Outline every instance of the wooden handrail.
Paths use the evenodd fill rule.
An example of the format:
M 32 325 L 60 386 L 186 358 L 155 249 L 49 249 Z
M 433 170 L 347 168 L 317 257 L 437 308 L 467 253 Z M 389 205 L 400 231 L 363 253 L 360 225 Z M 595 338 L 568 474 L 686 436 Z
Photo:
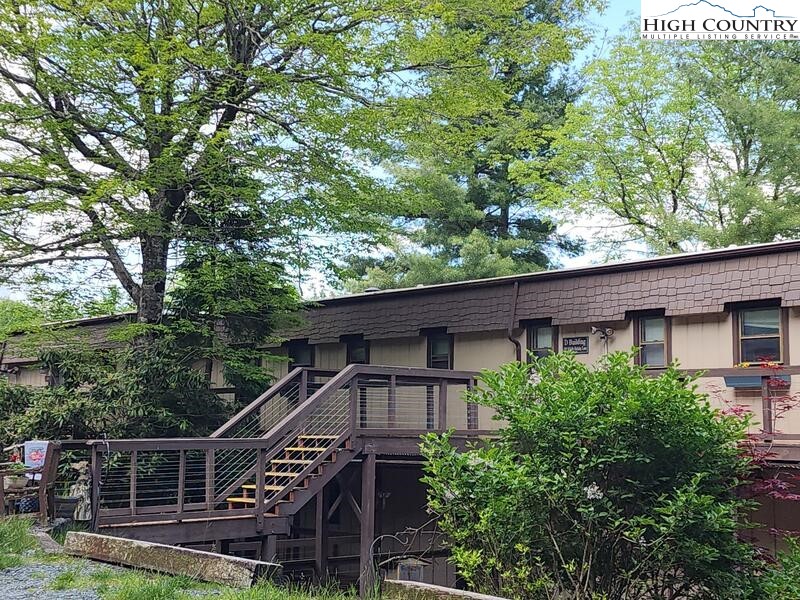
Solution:
M 330 376 L 331 372 L 304 368 L 295 369 L 208 438 L 170 438 L 89 440 L 84 443 L 92 453 L 92 493 L 95 525 L 99 516 L 104 524 L 125 522 L 126 518 L 148 522 L 189 518 L 200 513 L 212 519 L 222 515 L 253 515 L 257 520 L 259 528 L 263 526 L 264 513 L 279 500 L 278 494 L 270 498 L 264 494 L 264 468 L 296 438 L 321 419 L 336 437 L 327 452 L 321 452 L 295 476 L 298 481 L 315 469 L 348 440 L 350 448 L 360 448 L 360 442 L 356 438 L 359 428 L 353 417 L 357 414 L 361 388 L 387 388 L 387 398 L 396 399 L 396 389 L 405 386 L 440 386 L 437 430 L 447 429 L 447 391 L 450 386 L 473 386 L 476 373 L 424 368 L 352 364 L 335 374 L 317 390 L 307 390 L 309 395 L 295 406 L 261 437 L 249 438 L 220 437 L 262 408 L 266 403 L 299 380 L 311 381 L 310 375 L 321 374 Z M 132 487 L 127 507 L 109 507 L 98 511 L 103 487 L 100 465 L 110 452 L 130 452 L 131 469 L 135 469 L 144 451 L 177 451 L 178 500 L 169 504 L 137 504 L 135 475 L 131 479 Z M 205 453 L 204 500 L 198 504 L 198 499 L 184 501 L 187 454 L 191 450 Z M 251 507 L 224 511 L 217 508 L 229 494 L 254 477 L 256 482 L 256 503 Z M 238 457 L 226 462 L 222 450 L 255 450 L 255 455 L 246 454 L 244 461 Z
M 228 421 L 212 433 L 209 437 L 216 438 L 222 436 L 238 425 L 246 418 L 255 411 L 259 409 L 272 398 L 282 393 L 287 386 L 291 384 L 297 379 L 302 383 L 304 380 L 307 384 L 309 374 L 320 376 L 333 376 L 338 372 L 329 370 L 313 368 L 314 367 L 297 367 L 275 382 L 262 394 L 242 409 Z

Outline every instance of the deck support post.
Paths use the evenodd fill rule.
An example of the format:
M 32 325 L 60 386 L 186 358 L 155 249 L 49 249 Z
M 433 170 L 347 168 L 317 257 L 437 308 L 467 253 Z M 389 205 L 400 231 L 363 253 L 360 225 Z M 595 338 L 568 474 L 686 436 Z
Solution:
M 272 562 L 276 560 L 277 548 L 277 535 L 268 535 L 262 537 L 259 549 L 259 560 L 263 562 Z
M 315 571 L 318 582 L 326 582 L 328 575 L 329 529 L 329 524 L 325 501 L 325 489 L 324 487 L 316 494 L 315 553 Z
M 359 590 L 361 599 L 369 598 L 373 596 L 376 581 L 372 553 L 372 547 L 375 537 L 375 506 L 376 484 L 376 456 L 373 452 L 365 455 L 362 465 L 362 490 L 361 505 Z

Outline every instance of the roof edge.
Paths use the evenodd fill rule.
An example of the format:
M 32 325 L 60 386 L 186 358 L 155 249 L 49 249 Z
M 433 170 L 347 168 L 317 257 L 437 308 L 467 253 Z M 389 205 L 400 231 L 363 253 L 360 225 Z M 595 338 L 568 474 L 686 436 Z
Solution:
M 317 304 L 323 306 L 342 303 L 367 301 L 377 298 L 420 294 L 457 289 L 465 289 L 497 285 L 505 283 L 552 280 L 589 275 L 617 273 L 667 266 L 702 263 L 716 260 L 758 256 L 800 250 L 800 240 L 784 241 L 691 252 L 654 257 L 631 261 L 617 261 L 596 265 L 553 270 L 506 276 L 386 290 L 346 295 L 308 302 L 309 305 Z

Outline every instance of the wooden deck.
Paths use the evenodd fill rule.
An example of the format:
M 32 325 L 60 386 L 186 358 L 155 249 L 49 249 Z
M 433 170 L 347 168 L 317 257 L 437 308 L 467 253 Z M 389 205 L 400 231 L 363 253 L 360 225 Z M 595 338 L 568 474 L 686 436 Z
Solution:
M 418 459 L 421 434 L 453 430 L 453 442 L 463 448 L 468 442 L 491 436 L 493 423 L 481 423 L 477 406 L 465 403 L 460 396 L 475 385 L 475 372 L 353 364 L 339 372 L 307 368 L 296 368 L 207 438 L 87 440 L 92 480 L 92 530 L 133 539 L 189 545 L 207 543 L 224 552 L 238 540 L 260 540 L 258 556 L 275 555 L 277 536 L 292 536 L 294 516 L 313 499 L 322 508 L 324 489 L 335 479 L 344 488 L 341 475 L 350 464 L 349 473 L 360 472 L 361 492 L 357 502 L 351 489 L 342 489 L 336 503 L 347 502 L 360 522 L 359 580 L 364 591 L 372 586 L 371 545 L 375 537 L 376 461 Z M 319 573 L 327 569 L 327 522 L 336 506 L 317 512 L 315 538 L 319 541 L 314 563 Z

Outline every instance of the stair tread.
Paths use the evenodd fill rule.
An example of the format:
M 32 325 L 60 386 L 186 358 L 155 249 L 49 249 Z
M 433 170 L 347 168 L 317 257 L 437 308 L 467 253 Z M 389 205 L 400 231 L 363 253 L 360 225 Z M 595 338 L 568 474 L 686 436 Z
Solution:
M 266 485 L 265 484 L 264 489 L 270 491 L 280 491 L 286 488 L 284 487 L 286 486 Z M 250 489 L 255 490 L 257 486 L 254 484 L 245 484 L 241 486 L 244 489 Z
M 276 471 L 267 471 L 264 476 L 271 477 L 280 477 L 291 478 L 295 477 L 300 474 L 297 472 L 288 472 L 284 471 L 280 472 Z
M 255 504 L 256 500 L 255 498 L 247 497 L 228 497 L 225 502 L 234 503 L 240 503 Z
M 305 459 L 273 459 L 269 462 L 277 464 L 309 464 L 313 462 L 313 460 Z
M 297 437 L 300 439 L 336 439 L 341 436 L 334 435 L 318 434 L 320 435 L 304 434 Z
M 284 451 L 301 452 L 324 452 L 330 448 L 324 447 L 305 447 L 299 446 L 297 447 L 288 447 L 284 448 Z

